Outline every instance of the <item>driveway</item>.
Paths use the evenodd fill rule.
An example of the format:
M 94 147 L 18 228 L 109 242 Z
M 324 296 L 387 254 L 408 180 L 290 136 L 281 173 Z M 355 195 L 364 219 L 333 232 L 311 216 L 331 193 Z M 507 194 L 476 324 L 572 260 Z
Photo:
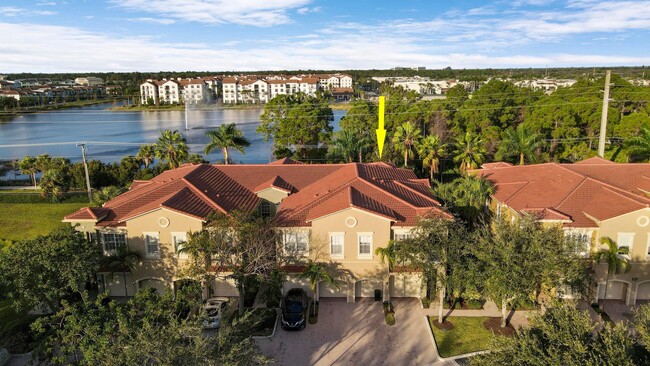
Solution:
M 421 365 L 429 365 L 436 361 L 436 356 L 427 324 L 418 299 L 399 298 L 393 300 L 396 322 L 395 326 L 388 326 L 384 320 L 382 303 L 369 298 L 362 299 L 356 303 L 346 303 L 345 299 L 321 298 L 319 322 L 314 325 L 308 324 L 305 330 L 297 331 L 286 331 L 279 327 L 274 337 L 257 341 L 262 352 L 274 358 L 277 365 Z

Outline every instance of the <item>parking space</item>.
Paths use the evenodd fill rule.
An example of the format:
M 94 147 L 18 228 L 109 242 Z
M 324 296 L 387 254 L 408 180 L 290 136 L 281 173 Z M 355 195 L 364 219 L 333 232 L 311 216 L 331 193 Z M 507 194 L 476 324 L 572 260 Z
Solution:
M 257 341 L 262 351 L 275 359 L 277 365 L 430 365 L 437 359 L 418 299 L 402 298 L 393 300 L 396 322 L 395 326 L 389 326 L 384 322 L 382 303 L 376 302 L 369 298 L 362 298 L 356 303 L 348 303 L 339 298 L 322 298 L 320 307 L 319 322 L 314 325 L 309 324 L 306 329 L 299 331 L 286 331 L 279 327 L 274 337 Z

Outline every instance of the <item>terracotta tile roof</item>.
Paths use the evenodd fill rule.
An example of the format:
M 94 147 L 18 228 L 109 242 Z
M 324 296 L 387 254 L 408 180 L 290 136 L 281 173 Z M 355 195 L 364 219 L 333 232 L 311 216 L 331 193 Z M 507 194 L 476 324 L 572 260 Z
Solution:
M 496 187 L 495 199 L 520 212 L 535 212 L 548 219 L 566 220 L 565 227 L 597 227 L 598 221 L 612 218 L 650 206 L 650 197 L 644 192 L 650 192 L 650 164 L 619 164 L 599 158 L 591 158 L 575 164 L 562 164 L 552 163 L 522 166 L 513 166 L 493 165 L 473 172 L 493 181 Z
M 249 211 L 256 209 L 261 199 L 254 193 L 272 186 L 290 194 L 280 204 L 276 217 L 279 226 L 311 226 L 309 221 L 346 208 L 353 207 L 388 218 L 397 226 L 414 226 L 420 216 L 434 215 L 451 218 L 431 195 L 428 181 L 418 179 L 413 172 L 384 163 L 357 164 L 298 164 L 289 159 L 263 165 L 199 165 L 187 164 L 173 170 L 166 171 L 148 181 L 135 181 L 130 190 L 104 204 L 103 208 L 83 209 L 65 218 L 81 220 L 100 210 L 106 216 L 100 219 L 96 226 L 125 227 L 125 221 L 156 209 L 163 208 L 201 219 L 216 211 L 227 212 L 237 209 Z

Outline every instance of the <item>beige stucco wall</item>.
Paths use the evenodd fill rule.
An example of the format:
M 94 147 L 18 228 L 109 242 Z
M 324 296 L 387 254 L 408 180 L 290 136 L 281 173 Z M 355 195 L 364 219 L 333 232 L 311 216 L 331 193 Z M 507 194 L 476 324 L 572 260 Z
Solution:
M 608 237 L 615 241 L 618 241 L 618 233 L 634 233 L 633 245 L 631 253 L 632 262 L 645 262 L 647 259 L 647 250 L 649 241 L 650 227 L 650 208 L 644 208 L 644 209 L 619 216 L 608 220 L 604 220 L 600 222 L 599 237 Z
M 259 197 L 273 203 L 278 204 L 285 198 L 288 196 L 287 192 L 279 190 L 279 189 L 272 188 L 268 188 L 263 190 L 256 193 L 258 197 Z
M 375 250 L 380 247 L 386 247 L 391 237 L 391 228 L 389 220 L 354 208 L 350 208 L 312 221 L 310 244 L 310 256 L 315 259 L 330 260 L 340 263 L 343 268 L 350 271 L 351 275 L 357 280 L 376 278 L 388 280 L 388 266 L 386 262 L 382 264 L 379 256 L 375 254 Z M 340 232 L 344 233 L 344 258 L 331 258 L 329 244 L 329 233 Z M 372 243 L 371 255 L 369 259 L 359 258 L 358 251 L 358 233 L 372 233 L 373 238 Z M 358 221 L 354 227 L 346 226 L 346 220 L 351 217 Z

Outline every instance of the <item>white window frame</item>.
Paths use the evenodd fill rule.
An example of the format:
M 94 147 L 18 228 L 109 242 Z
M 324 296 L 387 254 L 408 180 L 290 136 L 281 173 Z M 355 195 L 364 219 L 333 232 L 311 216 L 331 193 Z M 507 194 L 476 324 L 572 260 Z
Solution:
M 410 238 L 413 234 L 411 230 L 409 229 L 393 229 L 393 240 L 397 241 L 404 240 Z M 399 239 L 398 236 L 403 236 Z
M 329 235 L 329 241 L 330 257 L 336 259 L 344 259 L 345 257 L 345 232 L 330 232 Z M 340 242 L 341 249 L 341 253 L 333 253 L 332 248 L 333 247 L 332 240 L 332 239 L 336 237 L 337 238 L 341 238 L 341 244 Z
M 309 230 L 291 230 L 283 232 L 283 248 L 286 254 L 294 254 L 306 256 L 309 254 L 310 244 Z M 305 250 L 301 251 L 297 248 L 298 238 L 303 235 L 306 239 L 305 246 Z M 287 248 L 290 243 L 296 246 L 292 249 Z M 292 237 L 295 237 L 295 241 L 291 242 Z
M 373 232 L 358 232 L 357 235 L 357 250 L 358 258 L 361 259 L 372 259 L 373 257 L 373 240 L 374 240 L 373 236 Z M 370 248 L 369 253 L 361 253 L 361 238 L 366 236 L 370 237 Z
M 635 233 L 633 232 L 618 232 L 617 235 L 617 239 L 616 243 L 619 248 L 626 245 L 621 245 L 621 239 L 625 238 L 629 238 L 630 242 L 629 247 L 629 254 L 626 256 L 631 258 L 632 256 L 634 244 Z
M 160 257 L 160 237 L 159 232 L 143 232 L 144 243 L 145 247 L 146 258 L 153 259 L 159 259 Z M 150 238 L 155 238 L 156 240 L 156 244 L 158 248 L 157 252 L 150 252 L 149 249 L 150 245 L 150 241 L 149 243 Z
M 591 251 L 591 246 L 593 238 L 593 230 L 573 229 L 575 230 L 565 230 L 565 236 L 573 236 L 578 238 L 582 244 L 586 245 L 585 246 L 583 251 L 578 251 L 576 247 L 577 254 L 586 258 L 590 257 Z
M 188 242 L 187 241 L 187 232 L 171 232 L 171 242 L 174 248 L 174 251 L 179 259 L 188 259 L 189 256 L 188 253 L 179 253 L 179 249 L 184 245 L 179 245 L 179 244 Z M 177 239 L 181 238 L 181 240 Z
M 116 249 L 106 249 L 106 241 L 105 237 L 108 235 L 119 235 L 124 237 L 124 247 L 128 247 L 128 241 L 126 233 L 122 232 L 102 232 L 101 235 L 101 240 L 102 250 L 103 250 L 105 254 L 109 255 L 116 254 L 118 249 L 117 244 L 115 248 Z

